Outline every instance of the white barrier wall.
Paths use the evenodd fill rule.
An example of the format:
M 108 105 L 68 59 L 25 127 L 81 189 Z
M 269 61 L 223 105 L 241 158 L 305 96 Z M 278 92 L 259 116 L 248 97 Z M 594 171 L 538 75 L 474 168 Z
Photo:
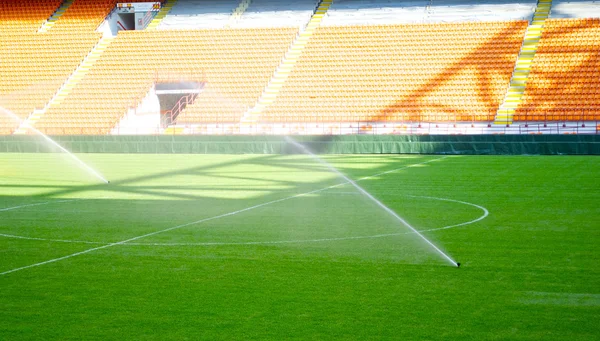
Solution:
M 149 90 L 149 91 L 145 98 L 140 103 L 137 108 L 131 108 L 115 127 L 111 130 L 111 134 L 115 135 L 136 134 L 155 134 L 159 132 L 160 126 L 160 103 L 154 87 Z
M 422 23 L 476 21 L 530 20 L 535 10 L 536 0 L 335 0 L 321 24 L 326 25 L 381 24 L 404 23 Z M 249 6 L 238 21 L 233 26 L 238 27 L 266 27 L 303 26 L 308 22 L 316 5 L 317 0 L 252 0 Z M 229 23 L 229 19 L 233 11 L 239 4 L 238 0 L 186 0 L 177 2 L 158 28 L 167 29 L 221 28 Z M 573 6 L 567 4 L 569 14 L 576 11 Z M 578 3 L 597 3 L 597 1 L 584 1 Z
M 495 21 L 518 20 L 531 20 L 536 6 L 536 0 L 410 0 L 406 1 L 400 0 L 335 0 L 322 24 L 324 25 L 381 24 L 454 22 L 467 21 Z
M 165 17 L 159 26 L 159 29 L 187 29 L 210 28 L 221 28 L 228 24 L 229 18 L 240 2 L 237 0 L 183 0 L 177 2 L 171 10 L 169 14 Z
M 600 17 L 600 1 L 592 1 L 554 0 L 553 4 L 551 9 L 550 18 L 596 18 Z
M 427 6 L 431 2 L 428 0 L 413 0 L 409 1 L 389 0 L 338 0 L 334 1 L 321 25 L 348 25 L 359 24 L 363 25 L 374 24 L 409 23 L 414 23 L 423 22 L 426 15 Z
M 531 20 L 536 7 L 536 1 L 532 1 L 523 0 L 519 1 L 511 0 L 473 0 L 469 1 L 453 0 L 432 0 L 426 20 L 428 22 L 449 22 L 472 21 L 497 21 L 520 20 Z
M 235 27 L 287 27 L 292 26 L 297 27 L 301 27 L 306 25 L 310 19 L 317 3 L 315 0 L 284 0 L 280 1 L 276 0 L 252 0 L 249 6 L 235 25 Z

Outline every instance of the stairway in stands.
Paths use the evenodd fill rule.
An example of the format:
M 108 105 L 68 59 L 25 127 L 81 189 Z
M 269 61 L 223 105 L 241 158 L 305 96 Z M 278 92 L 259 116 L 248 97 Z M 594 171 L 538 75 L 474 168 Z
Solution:
M 294 41 L 280 64 L 274 73 L 269 83 L 253 108 L 249 109 L 242 118 L 242 123 L 252 123 L 257 121 L 265 108 L 269 105 L 274 102 L 280 90 L 289 76 L 301 55 L 306 45 L 312 36 L 314 32 L 320 25 L 323 18 L 326 14 L 333 1 L 334 0 L 320 0 L 311 18 L 303 31 L 301 31 Z
M 54 96 L 43 109 L 37 109 L 25 120 L 21 124 L 14 134 L 27 134 L 29 126 L 35 126 L 35 124 L 46 112 L 51 107 L 58 107 L 62 102 L 70 93 L 80 80 L 81 81 L 101 56 L 113 40 L 115 37 L 103 37 L 87 56 L 61 87 Z
M 229 21 L 226 27 L 230 27 L 234 25 L 241 17 L 247 9 L 249 6 L 251 2 L 251 0 L 241 0 L 238 6 L 234 10 L 232 14 L 229 18 Z
M 511 78 L 509 87 L 504 99 L 497 112 L 494 123 L 498 125 L 508 125 L 512 124 L 515 111 L 521 102 L 531 68 L 531 64 L 535 56 L 539 41 L 542 35 L 544 24 L 550 13 L 552 0 L 538 0 L 537 6 L 530 24 L 527 29 L 521 49 Z
M 149 23 L 146 29 L 151 30 L 156 30 L 162 21 L 169 13 L 178 0 L 167 0 L 167 1 L 161 8 L 161 9 L 154 19 Z
M 46 21 L 38 31 L 38 33 L 43 33 L 48 32 L 65 12 L 69 7 L 73 4 L 74 0 L 65 0 L 52 16 Z

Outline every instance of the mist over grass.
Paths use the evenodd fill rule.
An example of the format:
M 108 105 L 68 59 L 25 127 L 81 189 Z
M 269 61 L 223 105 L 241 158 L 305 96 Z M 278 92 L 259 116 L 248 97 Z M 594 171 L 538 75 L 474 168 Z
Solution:
M 463 264 L 460 269 L 452 268 L 425 248 L 407 229 L 401 226 L 337 176 L 305 155 L 199 155 L 83 154 L 79 156 L 111 180 L 111 185 L 101 184 L 69 166 L 58 154 L 0 154 L 0 272 L 80 252 L 91 248 L 229 213 L 239 212 L 56 262 L 0 276 L 0 339 L 159 339 L 272 339 L 321 339 L 484 340 L 489 339 L 552 340 L 594 340 L 600 332 L 596 322 L 600 312 L 600 272 L 596 250 L 600 235 L 600 183 L 596 181 L 600 159 L 593 157 L 562 157 L 482 156 L 472 157 L 328 155 L 322 157 L 353 180 L 394 170 L 358 183 L 421 231 L 473 221 L 484 214 L 477 207 L 439 199 L 452 199 L 486 207 L 490 215 L 479 222 L 424 234 Z

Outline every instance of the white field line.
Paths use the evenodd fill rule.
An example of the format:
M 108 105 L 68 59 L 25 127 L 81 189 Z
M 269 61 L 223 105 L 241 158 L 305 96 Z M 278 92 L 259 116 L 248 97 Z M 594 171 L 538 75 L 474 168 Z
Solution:
M 404 235 L 413 234 L 415 233 L 411 231 L 409 232 L 401 232 L 364 236 L 342 237 L 323 238 L 317 239 L 294 240 L 272 241 L 238 242 L 213 242 L 191 243 L 129 243 L 126 245 L 147 246 L 208 246 L 261 245 L 280 244 L 303 243 L 309 243 L 335 241 L 339 241 L 363 239 L 370 239 Z M 421 233 L 450 229 L 456 227 L 464 226 L 476 223 L 484 219 L 489 215 L 489 211 L 485 207 L 475 204 L 463 201 L 444 198 L 425 196 L 415 196 L 409 195 L 407 197 L 422 198 L 459 203 L 462 204 L 475 207 L 483 211 L 483 214 L 479 217 L 473 220 L 457 224 L 436 228 L 427 229 L 418 231 Z
M 31 237 L 16 235 L 0 233 L 0 236 L 3 237 L 17 239 L 29 240 L 38 241 L 59 242 L 64 243 L 90 244 L 101 245 L 109 244 L 110 243 L 102 242 L 87 241 L 81 240 L 73 240 L 53 239 L 43 238 Z
M 179 225 L 127 239 L 120 241 L 92 248 L 61 257 L 9 270 L 0 273 L 0 275 L 6 275 L 15 272 L 48 264 L 60 261 L 99 250 L 128 243 L 137 240 L 155 235 L 189 226 L 203 223 L 209 221 L 235 215 L 258 208 L 303 196 L 320 192 L 332 188 L 334 188 L 351 183 L 347 181 L 342 183 L 303 193 L 275 200 L 270 201 L 235 211 Z M 424 164 L 443 159 L 447 157 L 442 157 L 423 162 L 406 166 L 358 179 L 359 180 L 364 180 L 415 166 Z
M 13 210 L 30 207 L 45 205 L 56 203 L 62 203 L 76 201 L 81 200 L 83 199 L 68 199 L 70 200 L 65 200 L 51 201 L 36 203 L 23 205 L 10 207 L 4 208 L 0 208 L 0 212 L 10 211 Z
M 401 232 L 363 236 L 343 237 L 338 237 L 314 239 L 283 240 L 277 241 L 262 241 L 240 242 L 210 242 L 188 243 L 128 243 L 124 245 L 141 246 L 223 246 L 246 245 L 263 245 L 280 244 L 303 243 L 310 243 L 334 241 L 354 240 L 359 239 L 370 239 L 411 234 L 415 232 Z M 473 220 L 457 224 L 442 227 L 419 230 L 420 233 L 438 231 L 473 224 L 485 219 L 489 215 L 489 211 L 485 207 L 472 203 L 451 199 L 437 197 L 408 195 L 406 197 L 421 198 L 458 203 L 478 208 L 484 213 L 481 216 Z M 106 245 L 111 243 L 79 240 L 71 240 L 53 239 L 29 237 L 16 235 L 4 234 L 0 233 L 0 236 L 10 238 L 30 240 L 67 243 L 72 243 Z M 357 192 L 337 192 L 331 194 L 337 194 L 341 193 L 361 195 Z
M 345 237 L 338 237 L 314 239 L 296 240 L 268 241 L 236 242 L 210 242 L 188 243 L 128 243 L 125 245 L 142 246 L 198 246 L 241 245 L 281 244 L 317 242 L 340 241 L 358 239 L 369 239 L 410 234 L 415 232 L 399 232 L 398 233 L 380 234 L 376 235 Z M 472 203 L 451 199 L 437 197 L 406 195 L 408 197 L 429 199 L 443 201 L 453 202 L 475 207 L 482 211 L 483 215 L 473 220 L 457 224 L 442 227 L 419 230 L 419 232 L 430 232 L 448 229 L 456 227 L 469 225 L 480 221 L 484 219 L 489 215 L 489 211 L 485 207 Z M 100 245 L 106 245 L 111 243 L 94 241 L 54 239 L 30 237 L 0 233 L 1 236 L 9 238 L 29 240 L 67 243 L 91 244 Z M 333 194 L 353 194 L 358 195 L 361 193 L 355 192 L 334 192 Z

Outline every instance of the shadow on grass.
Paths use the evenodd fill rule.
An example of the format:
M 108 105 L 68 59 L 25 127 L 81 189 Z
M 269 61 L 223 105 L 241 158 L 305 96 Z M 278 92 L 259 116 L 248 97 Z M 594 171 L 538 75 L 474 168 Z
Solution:
M 315 190 L 345 181 L 336 176 L 324 166 L 306 156 L 298 155 L 285 156 L 273 155 L 261 155 L 250 158 L 237 158 L 207 165 L 201 165 L 179 169 L 175 167 L 171 170 L 155 172 L 112 181 L 108 184 L 101 183 L 93 184 L 80 184 L 73 182 L 69 184 L 36 184 L 16 183 L 0 185 L 0 188 L 25 189 L 29 188 L 48 189 L 45 193 L 30 196 L 31 198 L 48 199 L 75 196 L 79 193 L 96 191 L 134 195 L 146 195 L 163 197 L 167 199 L 191 200 L 206 199 L 210 192 L 226 192 L 230 193 L 241 192 L 257 192 L 267 201 L 281 197 L 280 192 L 288 193 Z M 394 162 L 369 162 L 368 166 L 357 170 L 352 164 L 360 165 L 364 164 L 365 157 L 337 157 L 326 158 L 331 162 L 345 162 L 338 168 L 341 172 L 352 177 L 352 173 L 361 172 L 360 176 L 370 175 L 404 166 L 410 163 L 419 163 L 423 158 L 411 156 L 410 158 L 394 158 Z M 299 181 L 292 175 L 295 173 L 302 174 L 315 173 L 332 174 L 327 180 L 311 181 Z M 248 168 L 262 166 L 272 168 L 271 173 L 266 173 L 263 177 L 261 172 L 254 171 L 245 176 L 243 171 L 237 170 L 232 174 L 227 171 L 227 167 Z M 203 184 L 209 179 L 214 179 L 213 183 L 202 185 L 194 184 L 194 177 L 203 177 Z M 171 183 L 172 179 L 181 176 L 190 177 L 185 183 Z M 278 178 L 274 175 L 288 172 L 290 177 Z M 229 180 L 227 185 L 218 185 L 222 180 Z M 17 177 L 12 179 L 26 180 L 30 177 Z M 151 184 L 142 184 L 149 181 L 158 182 Z M 235 184 L 237 180 L 247 184 Z

